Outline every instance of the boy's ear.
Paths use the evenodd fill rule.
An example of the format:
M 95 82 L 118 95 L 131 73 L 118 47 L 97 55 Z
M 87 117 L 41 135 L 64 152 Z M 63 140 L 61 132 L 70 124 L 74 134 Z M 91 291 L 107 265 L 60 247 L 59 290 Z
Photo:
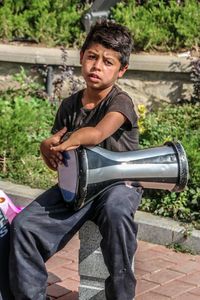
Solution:
M 80 51 L 80 64 L 82 64 L 82 61 L 84 53 L 83 51 Z
M 118 75 L 118 78 L 121 78 L 124 74 L 128 68 L 128 64 L 125 66 L 120 68 Z

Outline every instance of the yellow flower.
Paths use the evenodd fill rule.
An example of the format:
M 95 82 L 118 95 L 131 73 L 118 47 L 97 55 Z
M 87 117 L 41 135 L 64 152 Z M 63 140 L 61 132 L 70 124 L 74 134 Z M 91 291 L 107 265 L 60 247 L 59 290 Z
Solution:
M 147 110 L 145 106 L 146 105 L 140 104 L 138 106 L 139 120 L 138 119 L 139 131 L 140 133 L 144 133 L 145 132 L 145 128 L 143 124 L 143 121 L 145 117 Z
M 138 111 L 140 115 L 145 115 L 147 111 L 147 110 L 144 104 L 139 104 L 138 107 Z

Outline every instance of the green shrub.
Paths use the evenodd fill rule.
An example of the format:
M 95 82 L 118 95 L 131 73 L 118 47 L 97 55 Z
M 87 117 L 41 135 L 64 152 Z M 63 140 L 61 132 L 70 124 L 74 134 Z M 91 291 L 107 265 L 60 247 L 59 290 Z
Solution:
M 40 141 L 49 136 L 55 113 L 57 109 L 56 105 L 50 103 L 44 89 L 44 87 L 39 84 L 35 78 L 28 76 L 22 67 L 20 73 L 14 75 L 13 79 L 18 87 L 1 92 L 0 99 L 0 126 L 1 130 L 0 141 L 0 178 L 27 185 L 34 187 L 45 188 L 50 186 L 55 182 L 56 174 L 47 168 L 40 156 L 39 147 Z
M 112 10 L 111 18 L 129 27 L 134 38 L 136 50 L 147 50 L 154 49 L 166 51 L 171 50 L 176 50 L 200 45 L 200 5 L 199 1 L 195 0 L 176 1 L 176 0 L 169 1 L 161 0 L 162 1 L 153 0 L 143 1 L 143 6 L 137 3 L 142 1 L 128 0 L 124 0 L 119 2 Z M 20 0 L 16 1 L 8 0 L 4 0 L 0 5 L 0 39 L 7 40 L 20 39 L 33 41 L 51 46 L 62 45 L 69 47 L 77 46 L 79 47 L 82 43 L 85 32 L 81 19 L 88 8 L 91 1 L 82 2 L 77 0 L 47 0 L 41 1 L 37 0 L 31 1 Z
M 180 49 L 183 47 L 190 47 L 200 45 L 200 25 L 199 21 L 200 17 L 200 6 L 199 2 L 194 0 L 190 1 L 185 1 L 180 5 L 175 0 L 169 1 L 160 0 L 162 1 L 150 0 L 145 2 L 144 5 L 138 5 L 135 0 L 128 0 L 117 3 L 116 8 L 112 9 L 112 17 L 117 21 L 129 27 L 133 36 L 135 44 L 135 49 L 146 50 L 152 49 L 163 50 L 175 50 Z
M 200 5 L 199 1 L 191 0 L 186 0 L 182 10 L 178 17 L 177 21 L 175 25 L 177 30 L 177 35 L 179 35 L 180 36 L 179 45 L 184 47 L 190 47 L 196 46 L 196 47 L 200 45 L 200 21 L 199 23 L 200 17 Z
M 2 6 L 0 6 L 0 38 L 9 40 L 14 39 L 30 40 L 52 46 L 57 45 L 61 45 L 72 46 L 80 43 L 82 33 L 81 26 L 81 17 L 83 13 L 83 7 L 80 6 L 80 1 L 76 0 L 68 0 L 64 1 L 58 0 L 55 1 L 51 0 L 46 0 L 42 1 L 38 0 L 30 1 L 20 0 L 16 1 L 8 0 L 4 0 Z
M 45 167 L 41 157 L 40 159 L 39 146 L 40 142 L 50 134 L 50 129 L 54 120 L 55 108 L 47 101 L 30 97 L 25 98 L 21 96 L 16 96 L 11 99 L 6 99 L 5 94 L 4 97 L 0 97 L 0 126 L 1 130 L 0 141 L 0 177 L 21 183 L 27 184 L 32 186 L 43 187 L 48 184 L 52 183 L 52 173 Z
M 199 186 L 200 178 L 200 134 L 199 136 L 200 128 L 200 103 L 195 104 L 173 105 L 168 104 L 160 108 L 156 111 L 149 113 L 145 116 L 140 121 L 142 127 L 141 138 L 140 142 L 142 147 L 149 147 L 163 144 L 169 140 L 179 140 L 182 144 L 186 152 L 189 164 L 189 168 L 190 176 L 187 189 L 184 192 L 178 193 L 150 191 L 146 191 L 144 199 L 140 208 L 143 210 L 152 212 L 156 214 L 190 222 L 193 221 L 198 222 L 200 215 L 199 209 L 200 207 L 200 190 Z

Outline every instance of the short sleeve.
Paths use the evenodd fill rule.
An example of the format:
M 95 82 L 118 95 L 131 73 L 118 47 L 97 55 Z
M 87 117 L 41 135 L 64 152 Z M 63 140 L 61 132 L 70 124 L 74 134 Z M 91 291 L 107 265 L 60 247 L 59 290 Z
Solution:
M 57 111 L 53 126 L 51 130 L 51 133 L 54 134 L 60 130 L 64 127 L 66 126 L 67 127 L 66 117 L 67 115 L 64 108 L 64 101 L 63 101 L 58 109 L 58 111 Z
M 136 126 L 138 118 L 134 108 L 134 105 L 131 98 L 126 94 L 124 93 L 120 93 L 114 97 L 111 102 L 107 111 L 107 113 L 110 112 L 119 112 L 123 114 L 127 119 L 129 126 L 129 130 Z
M 64 99 L 61 103 L 60 106 L 57 111 L 55 119 L 54 124 L 51 131 L 53 134 L 60 130 L 64 127 L 68 127 L 67 128 L 68 131 L 72 131 L 74 129 L 76 117 L 80 110 L 80 100 L 82 96 L 82 90 Z

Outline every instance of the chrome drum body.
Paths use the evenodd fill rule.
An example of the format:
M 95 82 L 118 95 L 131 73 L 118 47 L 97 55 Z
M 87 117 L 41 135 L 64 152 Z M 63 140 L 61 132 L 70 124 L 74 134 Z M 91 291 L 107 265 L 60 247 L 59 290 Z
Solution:
M 183 147 L 180 142 L 166 142 L 163 146 L 125 152 L 114 152 L 98 147 L 80 148 L 63 153 L 63 165 L 58 166 L 58 178 L 59 184 L 64 200 L 74 209 L 78 209 L 88 202 L 94 199 L 97 195 L 105 190 L 109 187 L 123 182 L 149 189 L 160 189 L 178 192 L 183 191 L 187 184 L 189 174 L 187 158 Z

